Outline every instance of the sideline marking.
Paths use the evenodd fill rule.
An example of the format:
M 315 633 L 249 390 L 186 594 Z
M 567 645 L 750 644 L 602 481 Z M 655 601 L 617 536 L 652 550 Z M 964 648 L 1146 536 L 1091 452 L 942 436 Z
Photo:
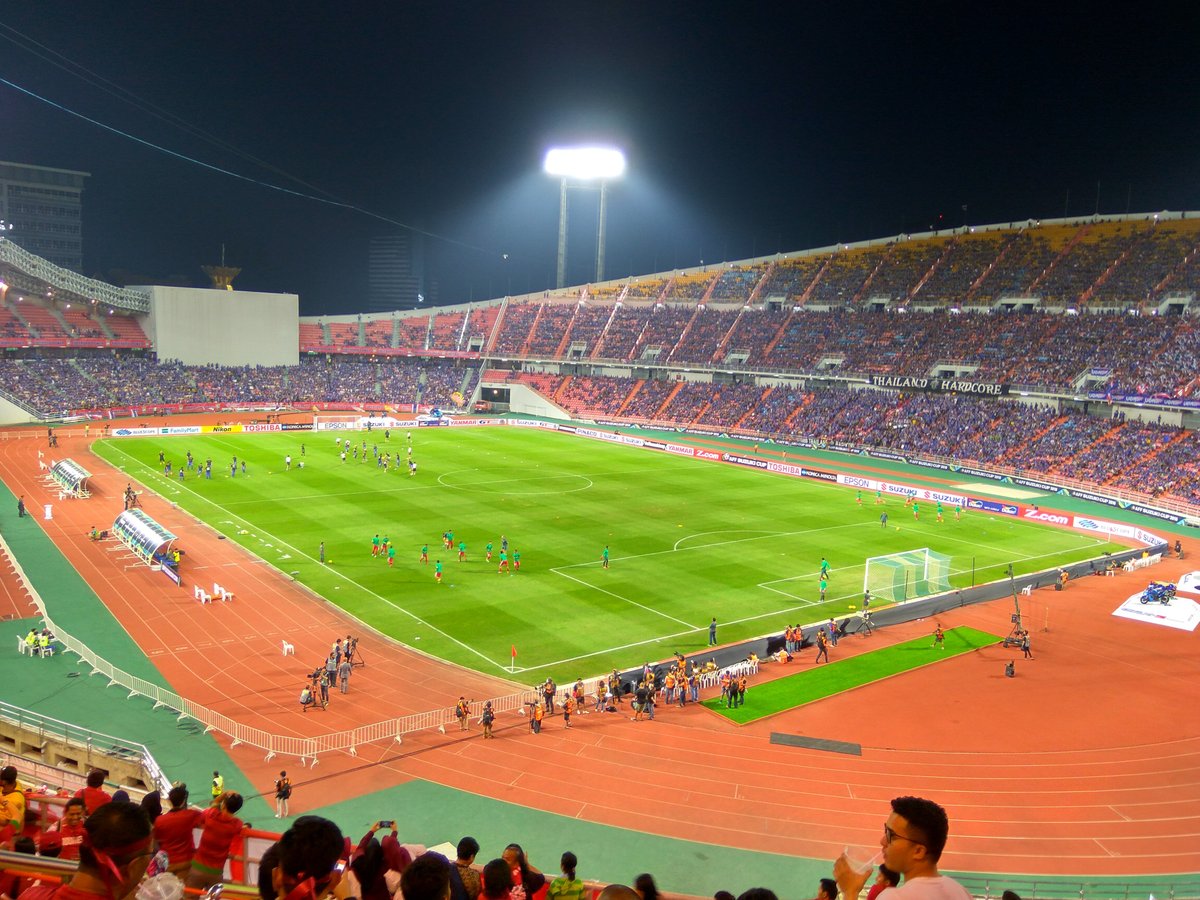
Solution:
M 491 659 L 473 647 L 434 626 L 402 606 L 366 587 L 338 570 L 326 566 L 322 568 L 361 590 L 365 595 L 373 597 L 408 616 L 421 625 L 440 635 L 465 650 L 501 670 L 507 672 L 509 668 Z M 247 525 L 254 525 L 249 521 L 244 519 L 226 508 L 188 488 L 184 488 L 189 494 L 217 509 L 223 511 Z M 289 548 L 299 555 L 320 566 L 316 559 L 287 542 L 280 541 L 281 545 Z M 146 465 L 115 445 L 114 450 L 132 461 L 138 466 Z M 359 617 L 340 607 L 343 613 L 366 627 L 371 627 Z M 259 556 L 265 562 L 285 577 L 289 577 L 286 572 Z M 394 638 L 388 638 L 407 647 L 408 645 Z M 253 553 L 250 549 L 240 545 L 249 552 Z M 389 637 L 381 632 L 375 631 L 385 637 Z

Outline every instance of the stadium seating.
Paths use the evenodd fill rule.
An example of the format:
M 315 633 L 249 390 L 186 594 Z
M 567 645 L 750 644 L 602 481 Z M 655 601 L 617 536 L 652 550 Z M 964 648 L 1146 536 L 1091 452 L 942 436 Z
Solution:
M 1085 391 L 1190 400 L 1200 397 L 1200 324 L 1194 315 L 1153 315 L 1162 297 L 1188 298 L 1200 284 L 1200 220 L 1151 216 L 946 233 L 717 267 L 437 312 L 300 323 L 300 348 L 331 356 L 302 356 L 299 368 L 190 367 L 99 347 L 149 348 L 137 318 L 126 314 L 90 315 L 92 307 L 54 298 L 55 308 L 7 289 L 0 307 L 0 343 L 14 348 L 0 364 L 0 387 L 18 402 L 47 413 L 194 403 L 376 403 L 454 407 L 472 396 L 480 367 L 407 355 L 450 351 L 468 357 L 616 361 L 659 368 L 655 377 L 490 375 L 524 381 L 575 415 L 881 446 L 1082 478 L 1116 488 L 1196 498 L 1195 435 L 1155 423 L 1126 423 L 1073 411 L 956 397 L 772 387 L 764 372 L 861 380 L 871 376 L 926 377 L 948 371 L 970 380 L 1071 397 Z M 736 372 L 739 384 L 677 380 L 696 368 Z M 1022 296 L 1041 310 L 1017 312 L 995 308 Z M 38 345 L 68 348 L 66 356 L 41 358 Z

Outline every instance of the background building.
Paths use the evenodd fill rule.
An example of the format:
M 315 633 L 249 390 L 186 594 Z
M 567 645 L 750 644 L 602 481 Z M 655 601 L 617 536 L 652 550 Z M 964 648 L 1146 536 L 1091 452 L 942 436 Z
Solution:
M 386 312 L 413 308 L 433 302 L 425 286 L 424 241 L 422 235 L 407 230 L 370 238 L 368 261 L 368 294 L 366 306 L 368 312 Z
M 7 235 L 17 245 L 58 265 L 82 273 L 82 196 L 85 180 L 90 173 L 0 161 L 0 218 L 14 227 Z

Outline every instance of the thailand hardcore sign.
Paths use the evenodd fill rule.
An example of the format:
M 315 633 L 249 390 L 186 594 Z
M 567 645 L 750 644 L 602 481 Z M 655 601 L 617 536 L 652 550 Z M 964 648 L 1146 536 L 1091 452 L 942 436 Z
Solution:
M 897 376 L 870 376 L 870 383 L 874 386 L 902 390 L 906 390 L 1000 396 L 1009 394 L 1009 384 L 974 382 L 955 379 Z

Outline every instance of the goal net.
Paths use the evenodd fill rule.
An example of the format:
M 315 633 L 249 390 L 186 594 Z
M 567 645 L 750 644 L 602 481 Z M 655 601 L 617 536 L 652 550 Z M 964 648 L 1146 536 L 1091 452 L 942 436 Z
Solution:
M 907 551 L 869 558 L 866 562 L 864 591 L 869 591 L 872 599 L 889 602 L 900 602 L 950 590 L 949 582 L 951 557 L 925 548 Z

